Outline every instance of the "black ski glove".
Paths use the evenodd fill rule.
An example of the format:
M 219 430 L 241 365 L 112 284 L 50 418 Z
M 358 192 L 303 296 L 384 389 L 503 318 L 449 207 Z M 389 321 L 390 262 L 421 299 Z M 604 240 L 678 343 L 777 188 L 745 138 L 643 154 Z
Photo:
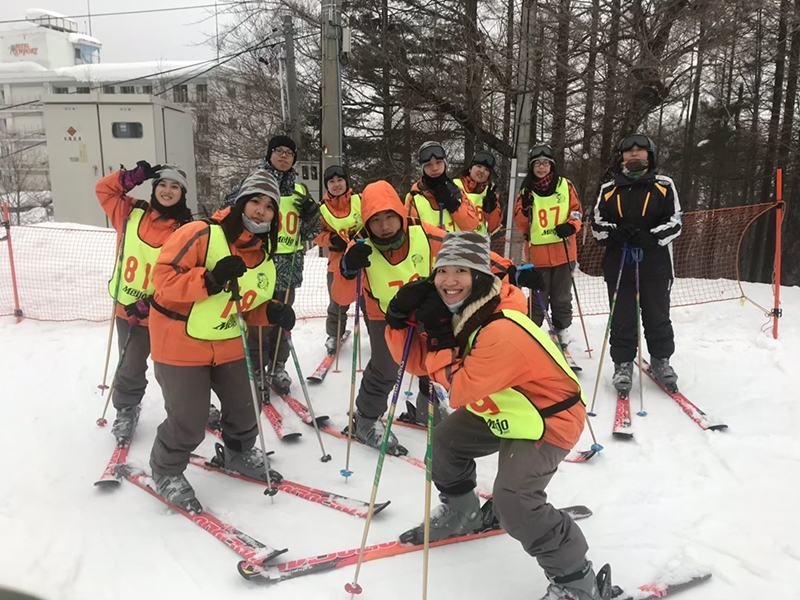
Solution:
M 647 231 L 637 229 L 630 237 L 629 242 L 632 246 L 644 249 L 651 249 L 658 245 L 658 240 L 655 235 Z
M 513 265 L 508 268 L 507 273 L 509 282 L 518 287 L 523 287 L 537 291 L 541 291 L 546 289 L 546 283 L 543 276 L 530 264 L 522 265 L 518 268 Z
M 295 208 L 299 211 L 301 219 L 304 221 L 310 221 L 318 217 L 320 210 L 318 205 L 311 196 L 305 195 L 294 202 Z
M 498 195 L 493 185 L 489 185 L 485 196 L 483 202 L 483 213 L 487 215 L 493 212 L 497 208 L 498 204 Z
M 369 257 L 372 252 L 372 247 L 364 243 L 355 243 L 345 254 L 341 263 L 341 270 L 343 275 L 349 279 L 353 279 L 357 274 L 358 270 L 370 266 L 370 262 Z
M 457 347 L 458 345 L 453 329 L 452 322 L 453 314 L 434 288 L 421 303 L 417 311 L 417 319 L 422 324 L 427 335 L 428 351 L 434 351 Z
M 560 224 L 555 227 L 555 232 L 559 237 L 563 239 L 567 238 L 571 236 L 576 232 L 576 228 L 569 222 L 564 223 Z
M 330 250 L 337 252 L 344 252 L 347 248 L 348 242 L 336 233 L 331 233 L 330 244 Z
M 285 331 L 291 331 L 294 326 L 296 321 L 296 317 L 292 307 L 276 300 L 271 300 L 266 307 L 266 314 L 269 322 L 280 327 Z
M 234 255 L 224 257 L 218 261 L 214 268 L 210 271 L 206 271 L 205 276 L 205 285 L 210 296 L 220 292 L 224 289 L 225 285 L 234 279 L 242 276 L 246 272 L 247 268 L 241 257 Z
M 432 190 L 437 202 L 451 213 L 455 213 L 461 205 L 461 189 L 456 186 L 448 177 L 444 183 Z
M 533 203 L 533 196 L 531 192 L 527 190 L 522 192 L 521 201 L 521 208 L 524 215 L 529 218 L 531 217 L 531 211 Z
M 432 282 L 427 278 L 408 283 L 401 288 L 390 302 L 388 308 L 386 315 L 386 319 L 387 325 L 393 329 L 404 329 L 407 325 L 407 321 L 415 311 L 427 297 L 431 293 L 437 294 Z
M 631 241 L 637 230 L 634 226 L 629 223 L 619 223 L 615 229 L 609 232 L 609 238 L 614 245 L 621 246 Z
M 149 316 L 151 297 L 145 297 L 125 306 L 124 308 L 129 320 L 135 323 L 145 319 Z

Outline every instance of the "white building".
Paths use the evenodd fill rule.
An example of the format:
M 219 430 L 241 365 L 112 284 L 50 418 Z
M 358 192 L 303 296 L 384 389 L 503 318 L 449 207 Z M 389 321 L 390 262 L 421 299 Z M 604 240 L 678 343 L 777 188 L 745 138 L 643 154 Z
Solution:
M 200 73 L 212 65 L 207 61 L 158 61 L 131 63 L 100 63 L 101 41 L 78 31 L 78 23 L 61 15 L 40 9 L 29 9 L 25 14 L 27 21 L 0 30 L 0 194 L 20 196 L 22 190 L 50 190 L 43 110 L 41 99 L 45 94 L 155 94 L 166 100 L 183 104 L 206 102 L 208 97 L 208 78 Z

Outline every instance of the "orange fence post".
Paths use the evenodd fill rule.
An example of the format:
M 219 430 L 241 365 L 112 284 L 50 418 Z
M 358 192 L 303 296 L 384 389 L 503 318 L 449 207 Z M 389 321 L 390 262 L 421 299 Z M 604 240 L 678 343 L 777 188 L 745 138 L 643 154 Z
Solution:
M 18 289 L 13 252 L 10 230 L 10 220 L 7 202 L 3 202 L 3 220 L 2 224 L 6 230 L 6 238 L 8 245 L 8 249 L 11 275 L 15 307 L 14 314 L 17 320 L 17 324 L 21 322 L 23 315 L 20 305 Z
M 773 316 L 773 338 L 778 340 L 778 327 L 779 319 L 782 315 L 782 311 L 780 307 L 781 264 L 781 246 L 782 238 L 781 234 L 783 201 L 782 198 L 782 169 L 776 169 L 776 226 L 774 269 L 774 308 L 772 312 Z

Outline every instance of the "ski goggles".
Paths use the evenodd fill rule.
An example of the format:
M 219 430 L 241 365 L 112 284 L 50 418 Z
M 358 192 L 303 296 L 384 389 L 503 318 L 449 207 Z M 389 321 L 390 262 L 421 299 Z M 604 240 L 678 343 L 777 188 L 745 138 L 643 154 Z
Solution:
M 419 160 L 420 164 L 424 164 L 433 158 L 436 158 L 440 160 L 445 160 L 445 153 L 444 149 L 440 146 L 436 145 L 432 145 L 421 149 L 419 152 Z
M 619 152 L 626 152 L 631 150 L 635 146 L 648 151 L 653 150 L 651 140 L 646 136 L 639 134 L 634 134 L 626 137 L 621 141 L 618 148 Z
M 549 145 L 542 144 L 542 145 L 533 146 L 529 152 L 529 162 L 532 162 L 538 159 L 542 158 L 554 162 L 554 157 L 552 149 Z
M 495 166 L 495 158 L 490 152 L 486 151 L 479 151 L 474 157 L 472 161 L 472 165 L 480 165 L 486 167 L 489 171 L 493 171 Z

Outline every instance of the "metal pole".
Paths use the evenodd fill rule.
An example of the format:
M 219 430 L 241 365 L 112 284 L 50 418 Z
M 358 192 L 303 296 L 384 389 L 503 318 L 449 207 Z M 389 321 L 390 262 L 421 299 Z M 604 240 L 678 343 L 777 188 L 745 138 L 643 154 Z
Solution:
M 321 121 L 322 165 L 323 173 L 330 165 L 338 165 L 342 163 L 342 151 L 341 134 L 342 130 L 341 115 L 341 96 L 339 66 L 339 32 L 341 31 L 340 0 L 322 0 L 322 37 L 321 48 L 322 52 L 321 87 Z
M 294 41 L 294 33 L 291 16 L 285 15 L 283 18 L 283 28 L 285 40 L 286 68 L 287 78 L 289 113 L 289 127 L 291 136 L 297 146 L 299 154 L 302 147 L 302 141 L 300 133 L 300 129 L 299 108 L 297 90 L 297 82 L 295 64 Z
M 773 321 L 773 338 L 778 340 L 778 325 L 781 314 L 780 303 L 781 267 L 781 256 L 782 234 L 781 236 L 783 202 L 782 197 L 782 169 L 777 169 L 776 176 L 776 197 L 777 205 L 776 209 L 775 236 L 774 281 L 774 298 Z

